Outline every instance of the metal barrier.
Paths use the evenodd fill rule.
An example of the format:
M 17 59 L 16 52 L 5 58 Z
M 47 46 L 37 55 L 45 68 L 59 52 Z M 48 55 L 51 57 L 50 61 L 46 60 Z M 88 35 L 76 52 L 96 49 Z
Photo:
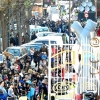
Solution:
M 28 100 L 27 96 L 20 96 L 22 97 L 17 98 L 19 97 L 8 97 L 7 100 Z
M 57 44 L 50 44 L 49 49 L 49 67 L 48 65 L 49 71 L 49 79 L 48 84 L 49 86 L 48 91 L 49 96 L 48 100 L 52 100 L 50 98 L 50 96 L 54 95 L 55 99 L 56 100 L 78 100 L 74 98 L 77 96 L 75 95 L 80 95 L 84 92 L 91 91 L 95 91 L 97 94 L 98 97 L 100 94 L 100 79 L 99 74 L 100 76 L 99 69 L 99 65 L 100 53 L 99 53 L 95 51 L 94 53 L 94 48 L 93 48 L 89 45 L 80 44 L 82 45 L 80 47 L 76 44 L 64 44 L 62 47 L 64 46 L 64 49 L 60 51 L 61 52 L 55 54 L 51 54 L 52 52 L 52 47 L 56 47 L 57 51 L 59 51 L 58 46 Z M 83 98 L 84 100 L 84 97 L 80 96 L 81 100 Z M 81 58 L 79 58 L 79 53 L 81 56 Z M 80 49 L 82 50 L 80 52 L 79 48 Z M 98 100 L 100 99 L 95 99 Z M 53 61 L 54 59 L 54 63 Z
M 18 100 L 18 98 L 16 97 L 7 97 L 7 100 Z

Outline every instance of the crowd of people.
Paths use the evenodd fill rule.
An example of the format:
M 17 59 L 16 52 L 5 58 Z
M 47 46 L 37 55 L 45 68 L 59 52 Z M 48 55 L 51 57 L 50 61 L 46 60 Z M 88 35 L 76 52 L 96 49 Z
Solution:
M 0 64 L 0 72 L 1 74 L 0 74 L 0 99 L 7 100 L 8 97 L 12 97 L 12 98 L 18 98 L 22 96 L 27 96 L 27 97 L 29 100 L 37 100 L 37 98 L 43 98 L 44 100 L 48 100 L 47 98 L 48 98 L 48 58 L 50 57 L 48 55 L 49 54 L 48 49 L 44 43 L 43 46 L 40 49 L 39 51 L 34 48 L 30 48 L 30 54 L 29 55 L 27 55 L 27 57 L 21 59 L 16 59 L 16 62 L 12 64 L 11 64 L 11 58 L 9 58 L 9 56 L 7 57 L 6 58 L 2 64 Z M 66 44 L 67 42 L 70 42 L 68 41 L 66 39 L 64 40 L 65 37 L 67 36 L 65 34 L 67 34 L 68 36 L 70 36 L 70 41 L 71 43 L 74 43 L 76 41 L 72 42 L 73 41 L 72 36 L 74 38 L 76 37 L 74 33 L 70 31 L 71 32 L 71 34 L 69 33 L 69 25 L 68 25 L 68 22 L 65 22 L 66 21 L 60 20 L 60 21 L 54 22 L 49 20 L 48 21 L 42 21 L 42 20 L 39 20 L 39 24 L 40 26 L 46 26 L 49 27 L 49 28 L 52 32 L 58 32 L 60 34 L 60 33 L 65 33 L 62 35 L 62 38 L 64 40 L 63 43 Z M 62 56 L 60 55 L 60 56 L 58 56 L 58 58 L 53 57 L 51 58 L 51 68 L 54 68 L 55 65 L 55 63 L 56 65 L 59 65 L 59 64 L 61 65 L 62 64 L 62 61 L 61 60 L 62 58 L 61 58 Z M 67 48 L 63 47 L 63 48 L 59 47 L 58 48 L 54 46 L 54 47 L 52 47 L 52 52 L 51 52 L 51 56 L 55 55 L 55 53 L 58 53 L 61 52 L 62 50 L 65 50 Z M 13 36 L 12 34 L 10 39 L 10 44 L 13 44 L 14 46 L 18 46 L 19 44 L 18 44 L 18 35 L 16 35 L 16 37 Z M 58 72 L 58 75 L 59 77 L 62 77 L 62 73 L 63 73 L 63 71 L 60 71 L 64 69 L 55 69 L 55 71 L 52 71 L 52 76 L 54 77 L 54 76 L 56 76 Z M 27 33 L 25 34 L 26 35 L 26 38 L 25 37 L 22 37 L 22 43 L 24 44 L 24 43 L 28 43 L 30 41 L 29 37 L 30 38 Z M 35 38 L 38 38 L 36 36 L 34 36 L 34 33 L 33 36 L 31 36 L 31 40 L 34 40 Z M 52 83 L 54 84 L 56 81 L 54 82 L 54 80 L 52 80 Z M 59 59 L 58 64 L 57 62 L 56 59 Z M 62 79 L 58 80 L 61 81 Z M 66 40 L 67 42 L 64 42 Z M 60 70 L 57 72 L 57 70 Z M 67 55 L 66 53 L 65 55 Z M 66 56 L 66 58 L 68 57 Z
M 8 57 L 6 58 L 2 64 L 0 64 L 0 95 L 0 99 L 7 100 L 7 97 L 11 97 L 14 98 L 18 97 L 18 98 L 22 96 L 28 96 L 26 97 L 30 100 L 37 100 L 37 97 L 43 98 L 43 99 L 47 100 L 48 94 L 48 78 L 47 80 L 48 72 L 48 65 L 47 61 L 48 57 L 48 51 L 44 43 L 43 45 L 40 50 L 40 51 L 35 50 L 37 49 L 30 48 L 30 54 L 28 55 L 24 58 L 18 60 L 17 58 L 16 61 L 16 62 L 12 64 L 11 63 L 11 59 Z M 43 96 L 42 94 L 43 91 Z
M 16 98 L 16 97 L 27 96 L 28 99 L 31 100 L 37 100 L 37 98 L 43 98 L 45 100 L 49 100 L 47 99 L 48 97 L 48 49 L 44 43 L 43 45 L 40 49 L 40 51 L 38 51 L 34 48 L 30 48 L 30 54 L 28 55 L 24 58 L 18 60 L 17 58 L 16 61 L 14 64 L 11 64 L 11 60 L 8 56 L 0 66 L 0 74 L 1 72 L 0 79 L 0 99 L 6 100 L 8 96 L 9 97 Z M 58 65 L 60 65 L 65 62 L 62 62 L 62 54 L 61 54 L 56 57 L 54 56 L 57 52 L 58 53 L 62 52 L 63 49 L 63 51 L 67 48 L 63 47 L 64 48 L 58 47 L 58 48 L 54 46 L 52 49 L 51 56 L 53 56 L 51 59 L 51 68 L 53 68 Z M 52 77 L 56 77 L 56 76 L 60 78 L 61 76 L 62 78 L 64 77 L 63 72 L 64 69 L 59 68 L 57 69 L 52 70 L 51 75 L 52 73 Z M 52 78 L 52 85 L 53 85 L 58 82 L 56 81 Z M 69 54 L 65 53 L 65 57 L 64 59 L 68 59 L 67 58 L 66 54 L 67 55 Z M 63 79 L 61 79 L 57 81 L 59 82 Z M 66 72 L 67 70 L 67 64 L 66 66 Z M 57 59 L 59 59 L 58 61 L 57 63 Z
M 30 20 L 30 25 L 34 25 L 36 22 L 37 25 L 45 27 L 46 26 L 51 30 L 49 31 L 61 33 L 65 33 L 69 34 L 69 22 L 64 20 L 60 19 L 59 20 L 55 22 L 46 18 L 43 17 L 41 18 L 34 19 L 34 16 L 33 19 Z

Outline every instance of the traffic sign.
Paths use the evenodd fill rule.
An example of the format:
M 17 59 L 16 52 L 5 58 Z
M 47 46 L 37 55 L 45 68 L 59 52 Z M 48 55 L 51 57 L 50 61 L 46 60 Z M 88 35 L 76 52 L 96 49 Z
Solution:
M 88 11 L 85 11 L 84 14 L 88 14 Z
M 88 14 L 83 15 L 86 17 L 84 18 L 88 18 Z
M 88 12 L 89 11 L 85 11 L 84 13 L 84 17 L 87 18 L 89 17 Z

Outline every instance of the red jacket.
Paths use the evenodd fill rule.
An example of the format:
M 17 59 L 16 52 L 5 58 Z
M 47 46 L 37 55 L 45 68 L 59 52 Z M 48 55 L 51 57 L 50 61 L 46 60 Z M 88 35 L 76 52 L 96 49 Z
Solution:
M 97 36 L 100 36 L 100 28 L 97 32 Z
M 20 66 L 18 64 L 17 69 L 19 72 L 20 70 Z
M 62 78 L 64 78 L 65 74 L 65 70 L 66 69 L 62 68 Z
M 55 55 L 57 53 L 57 49 L 56 48 L 52 48 L 52 51 Z

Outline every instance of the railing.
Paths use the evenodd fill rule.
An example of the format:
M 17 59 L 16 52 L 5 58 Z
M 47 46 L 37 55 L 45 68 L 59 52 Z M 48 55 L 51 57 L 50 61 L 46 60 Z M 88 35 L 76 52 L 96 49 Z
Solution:
M 63 45 L 67 48 L 64 50 L 62 50 L 58 53 L 51 55 L 51 47 L 53 47 L 53 46 L 57 48 L 57 52 L 58 50 L 58 45 L 56 44 L 51 44 L 49 50 L 49 81 L 48 86 L 49 84 L 49 91 L 48 89 L 49 95 L 55 94 L 55 98 L 60 100 L 61 99 L 63 98 L 63 100 L 65 99 L 67 100 L 71 99 L 72 100 L 74 99 L 76 94 L 82 94 L 84 92 L 89 90 L 96 91 L 98 95 L 100 95 L 99 90 L 100 92 L 100 88 L 99 83 L 100 85 L 99 78 L 99 61 L 96 59 L 99 59 L 100 53 L 98 53 L 99 55 L 98 57 L 96 52 L 94 52 L 94 48 L 93 48 L 89 45 L 81 44 L 81 49 L 80 53 L 79 52 L 78 49 L 78 47 L 75 43 L 75 45 L 71 44 L 65 44 Z M 54 65 L 51 69 L 51 58 L 54 58 L 55 60 Z M 81 60 L 79 62 L 79 57 L 78 59 L 79 54 L 80 54 L 81 56 Z M 78 50 L 73 49 L 73 47 L 74 45 L 77 49 Z M 72 49 L 69 48 L 72 47 Z M 50 97 L 49 100 L 51 100 Z M 72 71 L 70 70 L 74 70 Z M 75 73 L 74 71 L 75 70 Z
M 7 100 L 28 100 L 27 96 L 22 96 L 20 97 L 8 97 Z

